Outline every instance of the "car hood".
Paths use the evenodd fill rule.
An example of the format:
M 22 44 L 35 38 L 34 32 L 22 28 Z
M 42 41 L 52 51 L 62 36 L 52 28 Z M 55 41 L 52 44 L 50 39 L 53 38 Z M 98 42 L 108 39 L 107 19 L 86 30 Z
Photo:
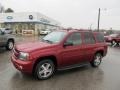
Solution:
M 20 51 L 27 52 L 31 52 L 36 50 L 43 49 L 54 46 L 56 44 L 51 44 L 43 42 L 28 42 L 30 43 L 19 44 L 15 46 L 16 49 Z

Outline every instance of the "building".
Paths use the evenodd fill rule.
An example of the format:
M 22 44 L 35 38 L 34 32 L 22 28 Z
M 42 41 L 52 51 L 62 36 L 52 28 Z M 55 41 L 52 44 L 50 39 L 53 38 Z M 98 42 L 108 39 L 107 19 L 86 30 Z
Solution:
M 37 35 L 39 34 L 41 30 L 55 30 L 59 28 L 60 24 L 60 23 L 42 14 L 34 12 L 21 12 L 19 13 L 0 13 L 0 28 L 10 28 L 12 29 L 14 33 L 19 34 L 30 34 Z

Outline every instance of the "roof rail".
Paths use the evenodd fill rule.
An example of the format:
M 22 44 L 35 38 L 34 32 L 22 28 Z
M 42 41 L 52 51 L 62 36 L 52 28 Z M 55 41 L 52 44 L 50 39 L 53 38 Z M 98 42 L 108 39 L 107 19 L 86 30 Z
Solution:
M 84 29 L 77 29 L 69 28 L 65 29 L 65 28 L 62 30 L 72 31 L 70 30 L 74 30 L 78 31 L 76 30 L 81 31 L 91 31 L 92 33 L 92 30 Z

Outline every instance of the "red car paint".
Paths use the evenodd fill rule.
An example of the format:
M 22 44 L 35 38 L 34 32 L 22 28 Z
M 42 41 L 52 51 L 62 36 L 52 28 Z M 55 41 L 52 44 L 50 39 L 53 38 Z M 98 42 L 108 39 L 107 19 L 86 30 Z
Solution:
M 103 52 L 103 56 L 105 56 L 107 52 L 107 44 L 104 42 L 99 42 L 96 40 L 96 36 L 100 33 L 96 32 L 90 32 L 93 34 L 95 41 L 95 43 L 93 44 L 85 44 L 84 41 L 84 33 L 90 31 L 80 31 L 74 30 L 66 31 L 64 30 L 60 32 L 67 32 L 67 34 L 61 41 L 61 42 L 55 44 L 51 44 L 46 42 L 40 42 L 40 41 L 33 43 L 23 43 L 25 44 L 16 45 L 13 51 L 11 58 L 11 60 L 13 64 L 16 68 L 22 72 L 32 73 L 35 63 L 42 58 L 54 56 L 56 58 L 57 66 L 56 68 L 59 68 L 75 64 L 79 63 L 83 61 L 92 61 L 96 52 L 101 51 Z M 75 32 L 77 32 L 81 33 L 82 43 L 81 45 L 65 47 L 63 45 L 66 40 L 69 36 L 70 35 Z M 24 52 L 29 53 L 29 57 L 28 60 L 23 61 L 19 59 L 17 57 L 21 51 Z
M 120 43 L 120 34 L 112 34 L 108 36 L 105 36 L 106 43 L 107 42 L 112 42 L 113 40 L 117 42 L 115 43 Z

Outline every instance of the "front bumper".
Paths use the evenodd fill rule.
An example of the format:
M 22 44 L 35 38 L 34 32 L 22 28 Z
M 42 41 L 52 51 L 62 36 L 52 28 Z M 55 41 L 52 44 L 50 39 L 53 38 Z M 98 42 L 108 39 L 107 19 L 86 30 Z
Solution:
M 25 73 L 29 73 L 32 74 L 33 67 L 33 63 L 32 60 L 26 61 L 22 61 L 18 59 L 17 59 L 13 56 L 11 56 L 11 60 L 16 69 L 20 71 Z

